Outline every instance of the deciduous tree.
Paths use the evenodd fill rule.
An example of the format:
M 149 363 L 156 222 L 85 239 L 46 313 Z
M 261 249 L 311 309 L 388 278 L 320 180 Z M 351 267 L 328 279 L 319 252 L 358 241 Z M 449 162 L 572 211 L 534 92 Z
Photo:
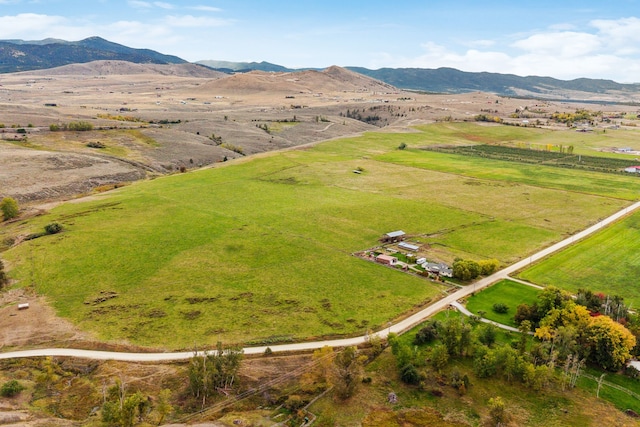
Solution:
M 335 356 L 334 365 L 335 390 L 339 397 L 345 399 L 351 397 L 354 393 L 357 386 L 361 381 L 362 361 L 356 348 L 352 346 L 346 348 Z
M 587 341 L 590 346 L 589 358 L 600 366 L 605 369 L 614 371 L 620 369 L 631 357 L 631 352 L 636 344 L 635 336 L 628 331 L 625 327 L 614 321 L 609 316 L 598 316 L 593 319 L 586 332 Z

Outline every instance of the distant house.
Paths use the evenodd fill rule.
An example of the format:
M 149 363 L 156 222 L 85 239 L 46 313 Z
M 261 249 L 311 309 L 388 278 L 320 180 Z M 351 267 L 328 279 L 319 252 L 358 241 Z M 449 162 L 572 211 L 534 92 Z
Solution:
M 376 256 L 375 260 L 380 263 L 383 264 L 393 266 L 397 264 L 398 260 L 397 258 L 389 255 L 379 254 L 381 255 Z
M 385 234 L 380 240 L 385 243 L 392 243 L 404 240 L 405 236 L 405 235 L 404 231 L 400 230 L 392 232 L 390 232 Z
M 398 244 L 399 247 L 413 252 L 418 251 L 419 247 L 420 246 L 418 246 L 404 242 L 402 242 Z
M 640 173 L 640 166 L 632 166 L 625 168 L 624 171 L 630 173 Z

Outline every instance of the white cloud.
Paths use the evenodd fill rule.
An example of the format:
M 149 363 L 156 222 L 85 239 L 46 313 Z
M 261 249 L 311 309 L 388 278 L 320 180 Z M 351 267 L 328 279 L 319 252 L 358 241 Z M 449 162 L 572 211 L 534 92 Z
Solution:
M 58 37 L 55 31 L 66 24 L 67 20 L 63 17 L 29 13 L 25 13 L 12 16 L 0 16 L 0 39 L 17 38 L 27 38 L 30 40 L 43 36 L 40 38 L 51 37 Z
M 201 5 L 199 6 L 190 7 L 189 9 L 205 12 L 220 12 L 223 10 L 221 9 L 216 7 L 206 6 Z
M 586 33 L 568 32 L 553 32 L 533 35 L 523 40 L 519 40 L 513 43 L 512 46 L 523 50 L 532 53 L 555 57 L 558 56 L 566 58 L 581 56 L 587 54 L 598 51 L 601 47 L 601 40 L 595 35 Z
M 598 37 L 600 37 L 605 47 L 615 53 L 622 55 L 630 55 L 640 53 L 640 45 L 638 45 L 638 34 L 640 34 L 640 19 L 633 17 L 616 20 L 595 20 L 591 22 L 591 25 L 598 30 Z
M 202 16 L 183 15 L 181 16 L 167 16 L 164 18 L 164 22 L 171 27 L 185 27 L 189 28 L 200 27 L 217 27 L 222 26 L 229 25 L 232 21 L 221 19 Z
M 472 47 L 485 48 L 492 46 L 493 46 L 497 43 L 493 40 L 475 40 L 468 43 L 468 45 Z
M 640 78 L 640 45 L 636 36 L 640 33 L 640 19 L 633 17 L 615 20 L 595 20 L 590 22 L 587 28 L 577 29 L 572 25 L 558 24 L 549 29 L 526 35 L 521 34 L 504 37 L 513 41 L 507 45 L 496 43 L 489 40 L 474 40 L 463 44 L 466 48 L 462 51 L 453 46 L 426 42 L 421 45 L 423 52 L 415 57 L 409 58 L 386 53 L 377 53 L 371 64 L 376 67 L 420 67 L 427 68 L 452 67 L 467 71 L 485 71 L 523 75 L 551 76 L 562 79 L 571 79 L 583 77 L 611 79 L 621 82 L 638 82 Z
M 145 9 L 149 9 L 153 7 L 153 6 L 150 2 L 134 0 L 129 0 L 128 3 L 131 7 Z
M 164 2 L 154 2 L 153 5 L 159 8 L 169 10 L 174 9 L 174 6 L 172 4 Z

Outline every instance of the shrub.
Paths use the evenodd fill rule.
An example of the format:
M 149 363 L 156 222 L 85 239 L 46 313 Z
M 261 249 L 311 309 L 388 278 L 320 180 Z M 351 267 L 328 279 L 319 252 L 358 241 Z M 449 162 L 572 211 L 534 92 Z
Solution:
M 415 385 L 419 384 L 420 380 L 420 375 L 416 367 L 410 363 L 401 368 L 401 377 L 402 381 L 408 384 Z
M 506 304 L 502 303 L 494 303 L 492 307 L 493 311 L 500 314 L 503 314 L 508 312 L 509 308 Z
M 233 151 L 239 154 L 244 155 L 244 152 L 242 147 L 234 145 L 234 144 L 227 143 L 223 143 L 219 145 L 221 146 L 220 147 Z
M 51 234 L 56 234 L 62 231 L 62 227 L 59 223 L 55 222 L 48 224 L 44 227 L 46 234 L 53 235 Z
M 86 144 L 87 147 L 92 148 L 97 148 L 101 149 L 106 148 L 106 145 L 104 143 L 97 141 L 91 141 Z
M 0 290 L 10 283 L 10 279 L 9 278 L 4 270 L 4 264 L 2 260 L 0 258 Z
M 419 330 L 414 339 L 414 344 L 419 345 L 431 342 L 438 337 L 438 333 L 437 329 L 438 325 L 438 321 L 431 321 L 424 327 Z
M 16 395 L 26 388 L 16 380 L 10 380 L 2 385 L 0 389 L 0 395 L 4 397 L 12 397 Z
M 80 122 L 72 122 L 68 124 L 68 129 L 72 131 L 90 131 L 93 129 L 93 125 L 90 123 L 82 121 L 78 121 Z
M 14 198 L 8 197 L 4 197 L 0 203 L 0 210 L 3 214 L 4 220 L 8 220 L 17 217 L 19 213 L 19 209 L 18 204 Z
M 405 142 L 401 143 L 398 147 L 399 150 L 403 150 L 408 146 L 404 143 Z

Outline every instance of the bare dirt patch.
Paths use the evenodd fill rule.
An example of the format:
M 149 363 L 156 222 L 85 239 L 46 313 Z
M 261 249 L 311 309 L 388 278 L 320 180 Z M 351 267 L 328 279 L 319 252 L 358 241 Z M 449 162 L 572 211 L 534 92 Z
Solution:
M 57 342 L 84 341 L 88 338 L 87 334 L 78 330 L 69 322 L 57 316 L 53 309 L 48 305 L 43 297 L 37 296 L 25 289 L 13 289 L 0 294 L 0 348 L 13 347 L 21 348 L 42 345 L 51 345 Z M 30 304 L 28 309 L 18 310 L 18 304 Z

